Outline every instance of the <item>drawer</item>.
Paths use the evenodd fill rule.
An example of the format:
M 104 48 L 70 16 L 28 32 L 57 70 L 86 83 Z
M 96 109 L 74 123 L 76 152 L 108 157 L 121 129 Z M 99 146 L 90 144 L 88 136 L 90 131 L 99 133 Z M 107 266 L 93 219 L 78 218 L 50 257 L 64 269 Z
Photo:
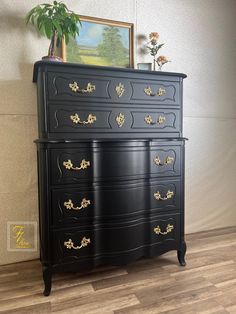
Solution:
M 76 188 L 53 189 L 52 194 L 52 207 L 53 225 L 76 223 L 83 223 L 94 220 L 109 219 L 115 218 L 116 219 L 128 218 L 141 215 L 145 216 L 150 209 L 153 213 L 162 211 L 165 212 L 180 209 L 180 195 L 181 183 L 180 179 L 170 180 L 162 180 L 151 182 L 146 181 L 132 182 L 120 184 L 113 183 L 94 186 L 83 186 Z
M 150 171 L 152 175 L 165 176 L 167 176 L 180 175 L 181 171 L 182 147 L 180 146 L 170 145 L 160 146 L 162 145 L 157 145 L 151 148 L 149 163 L 150 161 Z
M 97 225 L 93 228 L 86 228 L 63 230 L 55 230 L 53 233 L 53 251 L 54 261 L 57 263 L 78 261 L 87 258 L 105 258 L 114 255 L 126 254 L 133 251 L 142 249 L 145 250 L 149 247 L 160 246 L 167 242 L 173 244 L 173 247 L 177 248 L 180 241 L 180 218 L 179 214 L 175 214 L 171 215 L 158 216 L 150 220 L 135 220 L 128 223 L 118 223 L 110 225 Z
M 139 179 L 151 176 L 158 177 L 180 175 L 181 160 L 180 153 L 180 146 L 174 145 L 164 146 L 164 145 L 149 147 L 149 142 L 141 142 L 139 145 L 137 140 L 137 146 L 133 143 L 126 142 L 117 145 L 106 143 L 98 143 L 97 147 L 85 149 L 79 149 L 80 145 L 77 143 L 77 149 L 65 145 L 63 149 L 52 149 L 50 157 L 51 184 L 80 183 L 84 181 L 115 180 L 120 180 Z
M 105 103 L 109 102 L 116 103 L 143 103 L 180 106 L 180 81 L 178 77 L 169 77 L 161 75 L 149 75 L 141 72 L 137 74 L 135 79 L 126 77 L 119 72 L 115 73 L 111 76 L 100 69 L 95 70 L 97 71 L 87 71 L 87 74 L 52 72 L 48 72 L 48 99 L 53 101 L 70 100 L 70 102 L 81 100 L 90 102 L 97 101 Z
M 174 135 L 175 132 L 177 137 L 182 130 L 182 128 L 179 109 L 166 109 L 156 110 L 136 109 L 114 108 L 103 106 L 98 107 L 92 106 L 91 107 L 87 106 L 84 103 L 79 106 L 73 106 L 55 105 L 51 104 L 49 107 L 49 131 L 51 134 L 56 133 L 63 133 L 62 136 L 73 137 L 78 133 L 83 134 L 85 137 L 94 132 L 94 136 L 98 137 L 98 135 L 109 137 L 114 137 L 114 132 L 118 134 L 123 133 L 133 133 L 137 134 L 139 131 L 143 137 L 144 132 L 148 134 L 157 132 L 159 137 L 161 133 L 166 137 Z
M 164 81 L 158 81 L 148 80 L 146 81 L 132 81 L 131 84 L 133 92 L 132 95 L 131 100 L 138 101 L 144 101 L 150 103 L 152 102 L 158 104 L 179 105 L 180 103 L 180 87 L 178 82 Z

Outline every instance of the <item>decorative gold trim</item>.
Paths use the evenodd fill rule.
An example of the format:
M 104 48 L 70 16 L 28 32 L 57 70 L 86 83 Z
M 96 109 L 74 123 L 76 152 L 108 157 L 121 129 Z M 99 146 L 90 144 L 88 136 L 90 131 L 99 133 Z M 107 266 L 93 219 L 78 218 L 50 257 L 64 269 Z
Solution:
M 159 124 L 163 124 L 166 120 L 165 116 L 159 116 L 157 120 L 158 125 Z
M 162 88 L 159 88 L 159 89 L 157 93 L 158 96 L 164 96 L 162 95 L 166 94 L 166 90 Z
M 73 83 L 69 83 L 69 85 L 70 89 L 74 92 L 87 93 L 91 93 L 96 90 L 96 86 L 94 85 L 93 85 L 90 81 L 87 85 L 85 89 L 80 89 L 80 88 L 77 82 L 74 81 Z
M 119 98 L 122 96 L 125 91 L 124 85 L 121 83 L 119 83 L 115 88 L 117 94 Z
M 125 121 L 125 117 L 124 114 L 120 113 L 118 113 L 120 114 L 116 116 L 116 121 L 117 123 L 120 128 L 122 127 Z
M 86 208 L 91 204 L 90 200 L 86 200 L 86 198 L 83 198 L 80 204 L 80 206 L 74 207 L 74 205 L 71 199 L 70 199 L 66 202 L 64 202 L 64 207 L 66 207 L 66 209 L 72 210 L 70 209 L 76 210 L 80 210 L 84 208 Z
M 81 244 L 78 246 L 74 246 L 74 244 L 72 240 L 73 239 L 69 239 L 69 240 L 64 242 L 64 246 L 68 249 L 72 249 L 72 248 L 76 250 L 80 249 L 87 246 L 91 243 L 90 238 L 83 237 L 81 241 Z
M 155 124 L 153 121 L 151 116 L 149 115 L 148 115 L 144 117 L 144 120 L 147 124 L 152 125 L 150 124 Z
M 156 165 L 159 166 L 165 166 L 173 163 L 174 162 L 174 158 L 170 156 L 167 156 L 164 162 L 162 164 L 160 157 L 158 156 L 156 156 L 153 160 Z
M 78 123 L 81 124 L 85 125 L 86 124 L 93 124 L 96 120 L 96 116 L 90 113 L 87 118 L 87 120 L 83 121 L 81 121 L 79 116 L 76 112 L 75 115 L 71 115 L 70 118 L 71 119 L 73 123 L 78 124 Z
M 155 192 L 153 195 L 154 196 L 156 200 L 160 200 L 164 201 L 170 199 L 174 196 L 174 192 L 169 190 L 168 190 L 165 197 L 162 197 L 160 193 L 160 191 Z
M 166 90 L 160 87 L 155 94 L 154 92 L 153 92 L 150 86 L 149 86 L 145 88 L 144 89 L 144 93 L 148 96 L 153 96 L 151 97 L 155 96 L 159 96 L 160 97 L 164 95 L 165 93 L 166 95 Z
M 151 116 L 152 115 L 148 115 L 144 117 L 144 121 L 148 124 L 151 125 L 158 124 L 162 124 L 166 121 L 166 117 L 161 115 L 157 118 L 157 122 L 154 122 Z
M 171 232 L 174 228 L 174 225 L 170 224 L 169 223 L 166 227 L 166 231 L 161 231 L 161 229 L 159 225 L 153 229 L 156 234 L 158 235 L 162 234 L 160 235 L 166 235 Z
M 90 167 L 90 161 L 86 161 L 85 159 L 82 160 L 80 164 L 80 167 L 74 167 L 73 164 L 69 158 L 68 161 L 64 161 L 63 164 L 64 167 L 69 170 L 74 170 L 78 171 L 82 169 L 86 169 L 89 165 Z

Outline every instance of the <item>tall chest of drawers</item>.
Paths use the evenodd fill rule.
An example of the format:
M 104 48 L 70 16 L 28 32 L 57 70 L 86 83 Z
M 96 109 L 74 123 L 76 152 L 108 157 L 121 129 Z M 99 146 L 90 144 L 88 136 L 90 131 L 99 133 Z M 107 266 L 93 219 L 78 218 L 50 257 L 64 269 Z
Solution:
M 157 256 L 171 250 L 176 250 L 180 265 L 185 265 L 186 244 L 184 238 L 184 146 L 185 140 L 182 136 L 182 83 L 186 75 L 178 73 L 156 72 L 70 64 L 40 61 L 35 63 L 33 81 L 37 83 L 39 136 L 37 140 L 39 191 L 40 240 L 41 246 L 40 255 L 43 268 L 43 275 L 45 286 L 44 295 L 50 295 L 52 274 L 58 271 L 86 271 L 100 265 L 122 265 L 143 257 Z

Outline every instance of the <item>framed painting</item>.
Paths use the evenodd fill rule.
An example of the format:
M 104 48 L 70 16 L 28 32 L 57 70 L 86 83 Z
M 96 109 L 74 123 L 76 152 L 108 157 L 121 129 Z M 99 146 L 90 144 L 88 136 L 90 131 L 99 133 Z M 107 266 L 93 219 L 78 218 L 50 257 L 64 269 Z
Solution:
M 80 34 L 73 41 L 72 38 L 66 46 L 63 40 L 62 47 L 62 57 L 64 61 L 75 63 L 105 66 L 129 68 L 134 67 L 133 48 L 133 44 L 134 32 L 132 23 L 121 22 L 97 18 L 85 16 L 80 16 L 82 26 L 80 29 Z

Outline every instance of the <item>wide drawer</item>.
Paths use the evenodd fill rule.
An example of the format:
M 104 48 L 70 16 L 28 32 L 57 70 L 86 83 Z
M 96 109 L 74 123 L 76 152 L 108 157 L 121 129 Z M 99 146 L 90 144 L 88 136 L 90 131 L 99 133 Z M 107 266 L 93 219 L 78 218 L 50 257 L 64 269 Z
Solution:
M 121 144 L 115 145 L 104 143 L 97 144 L 97 147 L 89 147 L 85 148 L 78 144 L 72 148 L 70 145 L 64 145 L 64 148 L 58 149 L 51 149 L 49 159 L 51 174 L 51 184 L 80 183 L 84 181 L 111 180 L 119 180 L 138 179 L 148 177 L 176 176 L 180 175 L 181 167 L 181 145 L 159 145 L 150 147 L 148 142 L 139 143 L 137 140 L 137 145 L 134 143 L 125 142 Z
M 127 218 L 141 215 L 146 216 L 149 212 L 156 213 L 161 211 L 166 212 L 180 209 L 181 193 L 181 179 L 170 179 L 168 180 L 160 180 L 151 182 L 143 180 L 133 182 L 131 181 L 120 184 L 115 183 L 103 184 L 98 184 L 95 186 L 88 186 L 84 185 L 77 188 L 70 188 L 56 189 L 52 190 L 52 205 L 53 225 L 76 223 L 85 223 L 85 222 L 103 219 L 116 219 Z
M 180 228 L 180 214 L 174 214 L 172 215 L 167 215 L 159 216 L 149 220 L 142 219 L 126 223 L 118 223 L 111 225 L 96 225 L 94 228 L 88 227 L 77 229 L 57 230 L 53 232 L 53 255 L 55 263 L 70 262 L 89 257 L 97 258 L 103 256 L 108 256 L 130 252 L 140 249 L 140 246 L 144 248 L 149 246 L 160 245 L 167 242 L 176 244 L 176 249 L 180 240 L 181 233 Z
M 127 78 L 117 73 L 113 72 L 111 77 L 101 70 L 96 69 L 96 71 L 85 71 L 88 73 L 82 74 L 77 74 L 57 72 L 48 72 L 48 99 L 58 101 L 65 100 L 76 101 L 80 100 L 87 101 L 92 101 L 120 103 L 149 103 L 175 105 L 180 105 L 180 78 L 176 77 L 155 75 L 150 75 L 143 73 L 137 73 L 136 78 Z
M 96 106 L 87 107 L 84 103 L 79 106 L 63 105 L 49 105 L 49 126 L 48 128 L 51 135 L 61 133 L 63 137 L 76 137 L 78 133 L 82 136 L 86 137 L 93 132 L 95 137 L 98 137 L 98 134 L 104 137 L 114 137 L 114 132 L 119 134 L 126 133 L 126 134 L 135 133 L 137 138 L 137 133 L 142 133 L 142 138 L 146 132 L 148 137 L 152 133 L 157 133 L 160 137 L 162 133 L 165 137 L 177 135 L 178 136 L 182 130 L 180 115 L 180 109 L 161 109 L 157 110 L 130 108 L 116 108 L 101 106 L 94 107 Z

